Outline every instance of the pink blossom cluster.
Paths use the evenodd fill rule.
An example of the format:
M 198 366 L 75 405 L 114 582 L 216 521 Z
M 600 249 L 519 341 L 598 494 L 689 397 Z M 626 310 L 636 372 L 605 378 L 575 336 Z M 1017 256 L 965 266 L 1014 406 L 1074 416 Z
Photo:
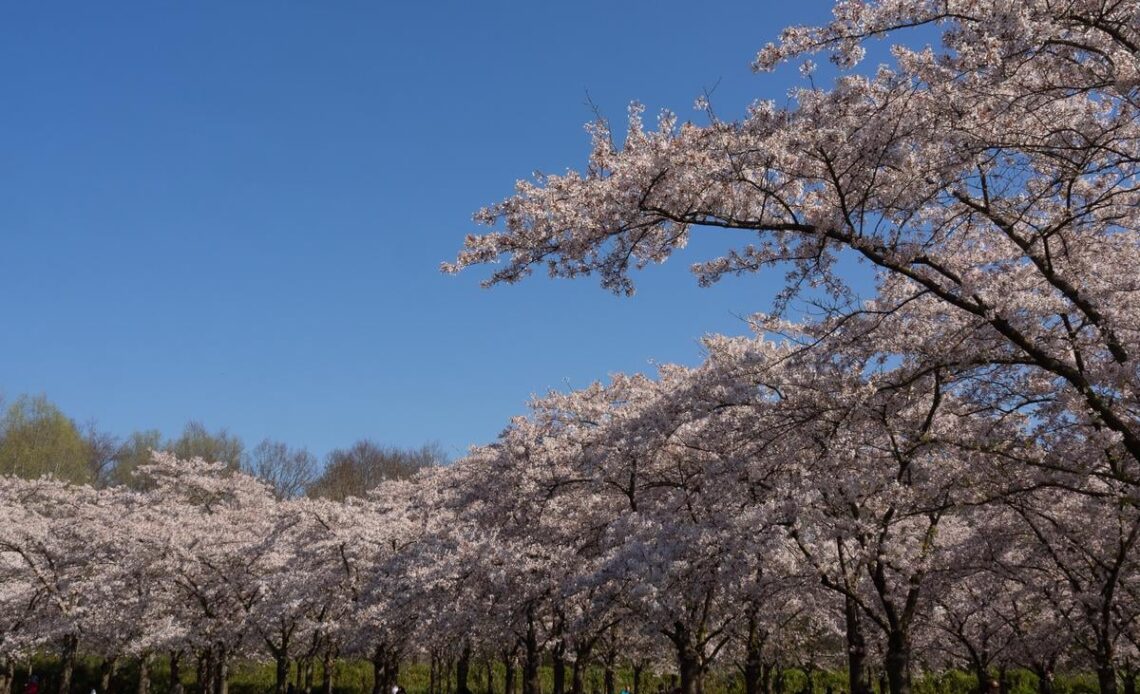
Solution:
M 917 664 L 955 663 L 976 673 L 981 691 L 994 670 L 1014 663 L 1035 670 L 1047 694 L 1053 668 L 1080 663 L 1095 670 L 1102 693 L 1135 688 L 1138 498 L 1140 486 L 1140 18 L 1138 0 L 839 0 L 824 27 L 792 27 L 760 52 L 753 67 L 764 72 L 823 51 L 839 69 L 830 85 L 809 81 L 782 107 L 761 99 L 738 121 L 681 122 L 669 112 L 649 131 L 637 104 L 620 147 L 606 122 L 590 125 L 593 143 L 586 170 L 520 182 L 514 195 L 475 216 L 492 230 L 469 237 L 449 271 L 496 263 L 486 283 L 517 282 L 542 266 L 554 277 L 597 275 L 610 291 L 633 293 L 632 271 L 681 253 L 691 234 L 715 231 L 740 242 L 692 266 L 702 285 L 733 275 L 780 271 L 785 285 L 772 312 L 755 318 L 759 339 L 709 338 L 709 361 L 695 369 L 665 368 L 655 380 L 633 377 L 540 401 L 531 419 L 515 423 L 495 450 L 554 476 L 551 485 L 590 489 L 630 508 L 630 516 L 605 522 L 623 541 L 604 551 L 607 578 L 635 565 L 652 580 L 625 579 L 673 647 L 687 694 L 708 659 L 740 647 L 762 683 L 767 644 L 793 642 L 780 629 L 791 625 L 804 634 L 844 655 L 851 693 L 867 691 L 866 672 L 878 660 L 892 694 L 907 694 Z M 843 257 L 858 259 L 876 273 L 873 290 L 859 294 L 839 271 Z M 762 600 L 755 617 L 727 586 L 744 585 L 746 559 L 751 557 Z M 891 39 L 890 63 L 861 69 L 870 43 Z M 765 590 L 795 577 L 801 582 L 776 598 Z M 747 622 L 747 638 L 726 636 Z M 672 604 L 659 586 L 676 586 Z M 778 621 L 785 605 L 798 617 Z

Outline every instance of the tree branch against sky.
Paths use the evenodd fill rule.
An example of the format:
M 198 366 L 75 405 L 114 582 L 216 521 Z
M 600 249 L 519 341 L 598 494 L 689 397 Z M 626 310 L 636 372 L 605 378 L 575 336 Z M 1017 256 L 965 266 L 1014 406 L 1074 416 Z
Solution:
M 506 682 L 485 684 L 490 694 L 544 694 L 543 663 L 553 666 L 550 694 L 582 694 L 591 666 L 611 694 L 621 671 L 675 673 L 680 694 L 706 694 L 722 676 L 756 694 L 783 693 L 792 666 L 815 688 L 813 673 L 846 671 L 850 694 L 893 693 L 945 686 L 948 669 L 968 667 L 979 692 L 1015 668 L 1032 669 L 1039 694 L 1054 694 L 1054 674 L 1096 673 L 1100 694 L 1135 694 L 1140 658 L 1140 296 L 1140 0 L 838 0 L 830 22 L 787 29 L 753 59 L 760 72 L 802 62 L 803 80 L 786 101 L 757 100 L 737 119 L 720 118 L 703 95 L 699 123 L 664 112 L 652 128 L 635 102 L 622 145 L 604 120 L 590 125 L 592 144 L 583 171 L 536 176 L 476 217 L 491 229 L 469 238 L 448 271 L 494 263 L 485 285 L 516 284 L 539 268 L 559 279 L 595 275 L 610 292 L 630 297 L 638 270 L 687 252 L 700 289 L 714 298 L 727 276 L 744 276 L 735 289 L 776 272 L 783 290 L 755 301 L 749 335 L 704 333 L 698 359 L 548 391 L 502 425 L 499 436 L 453 461 L 436 445 L 409 450 L 365 439 L 330 454 L 322 474 L 307 449 L 269 438 L 248 454 L 238 435 L 192 422 L 176 440 L 142 430 L 121 443 L 91 426 L 84 435 L 45 399 L 17 399 L 1 423 L 0 512 L 0 694 L 8 694 L 26 665 L 50 652 L 62 694 L 88 657 L 98 658 L 108 684 L 120 657 L 132 661 L 145 694 L 153 660 L 196 663 L 202 694 L 226 694 L 233 663 L 272 658 L 277 691 L 338 687 L 338 659 L 366 661 L 371 674 L 357 686 L 382 694 L 407 680 L 405 662 L 430 662 L 428 694 L 469 693 L 472 666 L 501 660 Z M 545 323 L 573 323 L 581 338 L 598 328 L 590 312 L 577 324 L 542 285 L 530 281 L 518 290 L 532 310 L 497 315 L 498 339 L 543 353 L 531 334 Z M 442 313 L 452 352 L 478 341 Z M 848 258 L 873 271 L 870 286 L 856 288 Z M 884 37 L 894 43 L 877 67 L 862 64 Z M 809 61 L 829 57 L 831 76 Z

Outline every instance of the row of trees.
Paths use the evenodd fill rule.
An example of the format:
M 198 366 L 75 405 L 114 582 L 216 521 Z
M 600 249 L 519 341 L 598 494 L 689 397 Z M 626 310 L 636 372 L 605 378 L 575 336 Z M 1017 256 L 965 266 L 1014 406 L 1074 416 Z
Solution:
M 624 146 L 599 122 L 587 171 L 520 183 L 516 195 L 480 214 L 496 230 L 471 238 L 452 269 L 502 260 L 490 282 L 519 280 L 538 265 L 561 277 L 597 273 L 611 290 L 632 292 L 630 269 L 666 259 L 702 226 L 730 230 L 746 243 L 695 266 L 702 282 L 782 266 L 788 283 L 773 315 L 757 317 L 757 338 L 708 338 L 705 362 L 544 397 L 494 442 L 448 467 L 426 468 L 410 480 L 383 480 L 367 499 L 277 499 L 269 487 L 238 471 L 161 456 L 134 487 L 94 488 L 8 479 L 3 504 L 3 649 L 10 660 L 42 647 L 142 658 L 159 651 L 196 664 L 208 692 L 223 690 L 227 663 L 238 654 L 311 662 L 352 654 L 372 660 L 377 688 L 391 683 L 412 651 L 453 655 L 461 676 L 474 653 L 498 654 L 526 694 L 539 694 L 538 663 L 552 662 L 555 694 L 580 693 L 586 663 L 627 664 L 635 674 L 666 665 L 678 671 L 683 694 L 698 694 L 711 667 L 737 665 L 749 694 L 776 689 L 781 666 L 847 667 L 851 694 L 867 694 L 871 669 L 882 669 L 892 694 L 907 694 L 917 671 L 967 666 L 982 684 L 995 669 L 1017 665 L 1036 671 L 1044 694 L 1056 669 L 1093 668 L 1103 694 L 1134 690 L 1140 643 L 1140 361 L 1140 3 L 1136 0 L 841 0 L 828 26 L 791 28 L 756 58 L 759 69 L 827 50 L 841 71 L 833 87 L 805 86 L 786 107 L 757 101 L 739 122 L 680 123 L 668 112 L 648 131 L 635 107 Z M 917 28 L 941 32 L 942 48 L 895 45 L 892 63 L 867 76 L 854 70 L 869 39 Z M 842 254 L 856 255 L 877 271 L 873 296 L 857 298 L 834 270 Z M 784 311 L 804 287 L 814 287 L 805 316 Z
M 869 653 L 879 650 L 893 694 L 906 693 L 916 660 L 956 652 L 980 674 L 996 659 L 1013 658 L 1041 673 L 1080 653 L 1096 671 L 1102 693 L 1134 685 L 1140 432 L 1140 3 L 1135 0 L 837 0 L 832 21 L 819 27 L 791 27 L 758 53 L 754 66 L 761 73 L 798 60 L 807 78 L 784 105 L 756 100 L 741 120 L 725 121 L 702 98 L 703 123 L 683 122 L 667 110 L 647 129 L 639 105 L 632 106 L 628 136 L 619 147 L 605 121 L 590 127 L 593 144 L 586 170 L 519 182 L 514 195 L 476 215 L 492 231 L 470 237 L 449 271 L 500 262 L 486 283 L 518 282 L 540 267 L 556 278 L 597 274 L 610 291 L 633 293 L 632 270 L 669 259 L 696 233 L 718 232 L 729 249 L 692 266 L 701 283 L 776 269 L 786 274 L 774 313 L 756 318 L 757 329 L 775 341 L 710 339 L 709 361 L 698 370 L 666 369 L 655 382 L 632 379 L 540 403 L 534 419 L 508 432 L 499 455 L 547 468 L 546 506 L 568 487 L 589 490 L 588 509 L 627 499 L 628 517 L 606 519 L 623 537 L 618 554 L 603 553 L 602 574 L 624 576 L 621 560 L 658 557 L 663 564 L 642 589 L 656 608 L 668 591 L 677 601 L 656 626 L 674 645 L 683 680 L 692 683 L 732 626 L 748 622 L 751 673 L 763 672 L 765 638 L 804 615 L 838 615 L 854 693 Z M 874 269 L 874 289 L 858 297 L 839 272 L 844 255 Z M 859 72 L 869 43 L 890 36 L 890 63 Z M 820 77 L 809 55 L 827 53 L 838 70 L 833 83 Z M 742 590 L 724 604 L 715 597 Z
M 43 396 L 22 396 L 16 398 L 0 415 L 0 474 L 34 477 L 49 474 L 61 480 L 98 486 L 130 485 L 135 483 L 134 469 L 151 460 L 152 450 L 166 451 L 184 459 L 197 458 L 225 463 L 229 469 L 242 469 L 270 483 L 280 498 L 310 495 L 341 499 L 351 495 L 361 496 L 383 478 L 407 477 L 420 467 L 445 463 L 447 456 L 437 445 L 426 445 L 418 449 L 406 449 L 378 444 L 365 438 L 346 448 L 331 451 L 322 465 L 316 456 L 303 447 L 297 448 L 267 438 L 248 450 L 241 439 L 224 428 L 211 432 L 200 422 L 190 421 L 176 438 L 166 438 L 157 430 L 135 431 L 125 438 L 116 437 L 92 422 L 79 426 Z
M 495 442 L 446 467 L 425 467 L 410 479 L 381 479 L 365 499 L 279 498 L 270 484 L 225 465 L 161 454 L 135 471 L 136 483 L 99 489 L 54 479 L 0 478 L 0 670 L 0 692 L 21 660 L 48 649 L 63 659 L 60 693 L 66 692 L 77 655 L 104 658 L 107 677 L 124 658 L 138 659 L 146 690 L 148 664 L 157 653 L 168 656 L 175 672 L 195 667 L 204 692 L 224 692 L 229 664 L 236 658 L 273 659 L 281 692 L 294 662 L 311 687 L 315 663 L 324 663 L 325 691 L 331 691 L 337 658 L 363 658 L 373 662 L 375 693 L 388 690 L 408 657 L 457 662 L 460 692 L 473 657 L 501 659 L 507 668 L 506 691 L 540 694 L 539 664 L 553 665 L 555 694 L 582 694 L 586 667 L 601 664 L 611 693 L 619 666 L 634 672 L 634 689 L 651 669 L 679 672 L 682 693 L 697 694 L 711 669 L 736 667 L 749 694 L 772 693 L 782 668 L 847 669 L 851 693 L 870 692 L 875 672 L 883 673 L 892 692 L 907 692 L 915 672 L 962 668 L 975 673 L 981 691 L 998 671 L 1020 666 L 1038 674 L 1041 694 L 1051 694 L 1053 672 L 1095 668 L 1107 692 L 1121 682 L 1133 693 L 1140 660 L 1140 516 L 1130 484 L 1113 479 L 1100 464 L 1106 441 L 1069 426 L 1063 448 L 1025 438 L 1041 415 L 980 414 L 941 371 L 918 377 L 881 369 L 871 378 L 864 363 L 818 361 L 814 352 L 757 337 L 708 339 L 708 361 L 696 368 L 666 367 L 653 379 L 636 375 L 540 399 Z

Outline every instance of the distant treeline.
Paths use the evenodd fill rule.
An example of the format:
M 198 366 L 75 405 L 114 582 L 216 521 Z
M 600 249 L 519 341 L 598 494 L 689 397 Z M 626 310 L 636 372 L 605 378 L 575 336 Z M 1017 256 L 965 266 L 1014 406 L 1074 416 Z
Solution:
M 323 463 L 305 447 L 296 448 L 279 441 L 266 438 L 249 449 L 241 439 L 224 428 L 211 431 L 198 421 L 189 421 L 177 437 L 170 438 L 155 430 L 134 431 L 124 438 L 102 429 L 93 422 L 78 424 L 44 396 L 21 395 L 9 403 L 0 398 L 0 474 L 36 478 L 48 473 L 62 480 L 101 487 L 136 484 L 134 470 L 151 459 L 152 451 L 168 451 L 184 459 L 198 457 L 249 472 L 271 484 L 279 498 L 310 496 L 342 500 L 350 496 L 359 496 L 385 479 L 405 479 L 422 467 L 447 463 L 447 456 L 437 444 L 426 444 L 415 450 L 384 445 L 366 438 L 328 453 Z

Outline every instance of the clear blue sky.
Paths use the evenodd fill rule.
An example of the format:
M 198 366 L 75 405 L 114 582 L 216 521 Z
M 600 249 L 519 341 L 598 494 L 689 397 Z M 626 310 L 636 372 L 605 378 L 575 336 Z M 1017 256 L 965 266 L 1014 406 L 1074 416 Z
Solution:
M 728 2 L 711 11 L 673 0 L 567 2 L 227 2 L 5 3 L 0 10 L 0 393 L 44 393 L 70 416 L 121 434 L 152 427 L 175 435 L 190 418 L 233 431 L 251 445 L 267 435 L 322 454 L 363 437 L 408 447 L 436 439 L 455 457 L 471 444 L 490 441 L 535 392 L 586 384 L 615 371 L 647 370 L 654 361 L 696 362 L 702 333 L 747 331 L 739 316 L 766 308 L 778 277 L 732 280 L 708 291 L 695 287 L 684 257 L 644 273 L 635 299 L 614 298 L 591 280 L 555 282 L 539 276 L 518 286 L 481 290 L 482 271 L 444 277 L 437 265 L 453 258 L 477 208 L 509 194 L 516 178 L 580 167 L 586 154 L 587 93 L 619 125 L 630 99 L 690 116 L 694 98 L 714 84 L 717 111 L 735 118 L 752 98 L 783 98 L 794 75 L 752 75 L 749 60 L 785 24 L 823 21 L 830 3 Z

